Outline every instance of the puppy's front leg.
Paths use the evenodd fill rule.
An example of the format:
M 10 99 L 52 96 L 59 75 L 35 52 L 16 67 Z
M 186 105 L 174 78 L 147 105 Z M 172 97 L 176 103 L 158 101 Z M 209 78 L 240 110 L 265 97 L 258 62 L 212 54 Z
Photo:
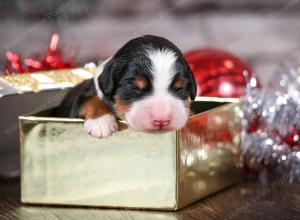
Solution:
M 96 96 L 90 98 L 85 102 L 81 108 L 80 112 L 80 116 L 85 119 L 84 126 L 84 130 L 89 134 L 95 137 L 100 138 L 104 138 L 109 136 L 118 130 L 118 126 L 116 120 L 116 118 L 110 110 L 106 103 L 102 100 L 101 100 Z

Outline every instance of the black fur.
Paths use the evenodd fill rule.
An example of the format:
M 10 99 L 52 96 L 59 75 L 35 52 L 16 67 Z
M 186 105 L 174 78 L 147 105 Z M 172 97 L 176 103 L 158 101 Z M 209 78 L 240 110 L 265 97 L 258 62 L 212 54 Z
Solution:
M 92 79 L 88 80 L 86 80 L 81 83 L 75 87 L 74 87 L 68 92 L 66 96 L 61 103 L 58 108 L 56 108 L 53 114 L 54 117 L 61 117 L 78 118 L 80 114 L 80 108 L 87 99 L 91 97 L 96 96 L 96 90 Z
M 179 71 L 175 74 L 173 83 L 170 86 L 169 91 L 180 99 L 185 100 L 189 97 L 193 100 L 195 99 L 197 90 L 196 84 L 192 73 L 181 52 L 173 43 L 164 38 L 150 35 L 148 35 L 132 39 L 116 52 L 116 53 L 108 62 L 105 66 L 103 71 L 98 79 L 99 86 L 104 95 L 104 101 L 111 107 L 115 100 L 115 95 L 119 96 L 121 100 L 130 103 L 144 98 L 153 92 L 153 88 L 151 82 L 153 76 L 150 73 L 151 60 L 147 57 L 146 50 L 160 49 L 162 50 L 166 48 L 175 52 L 178 58 L 176 64 L 176 70 Z M 56 116 L 65 117 L 78 117 L 79 115 L 80 107 L 87 98 L 96 95 L 96 92 L 92 80 L 88 80 L 73 88 L 62 103 L 57 112 Z M 138 76 L 142 76 L 148 80 L 147 87 L 141 90 L 134 85 L 133 81 Z M 185 86 L 179 90 L 174 87 L 174 80 L 178 77 L 184 80 Z

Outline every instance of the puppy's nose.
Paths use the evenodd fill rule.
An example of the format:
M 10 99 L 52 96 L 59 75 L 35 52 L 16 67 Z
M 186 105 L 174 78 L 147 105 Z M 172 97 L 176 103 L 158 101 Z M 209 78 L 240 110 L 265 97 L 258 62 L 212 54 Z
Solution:
M 160 130 L 164 127 L 168 126 L 170 124 L 170 120 L 153 120 L 153 125 L 154 127 L 158 127 Z

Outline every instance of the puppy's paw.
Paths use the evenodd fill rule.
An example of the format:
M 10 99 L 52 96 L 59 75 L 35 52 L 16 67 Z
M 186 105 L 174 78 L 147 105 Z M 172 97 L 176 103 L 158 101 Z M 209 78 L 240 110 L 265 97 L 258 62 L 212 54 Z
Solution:
M 104 138 L 109 136 L 116 132 L 118 130 L 118 126 L 116 120 L 116 119 L 113 115 L 109 114 L 106 114 L 99 117 L 93 119 L 89 119 L 85 120 L 84 125 L 84 130 L 89 134 L 94 137 L 100 138 Z

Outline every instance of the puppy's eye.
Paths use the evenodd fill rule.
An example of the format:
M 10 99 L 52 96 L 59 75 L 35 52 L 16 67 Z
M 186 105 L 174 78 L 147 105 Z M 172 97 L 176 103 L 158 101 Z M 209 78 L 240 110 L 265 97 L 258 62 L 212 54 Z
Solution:
M 143 90 L 146 89 L 146 88 L 148 84 L 147 80 L 145 80 L 147 79 L 141 76 L 139 76 L 135 78 L 133 82 L 133 83 L 139 90 Z

